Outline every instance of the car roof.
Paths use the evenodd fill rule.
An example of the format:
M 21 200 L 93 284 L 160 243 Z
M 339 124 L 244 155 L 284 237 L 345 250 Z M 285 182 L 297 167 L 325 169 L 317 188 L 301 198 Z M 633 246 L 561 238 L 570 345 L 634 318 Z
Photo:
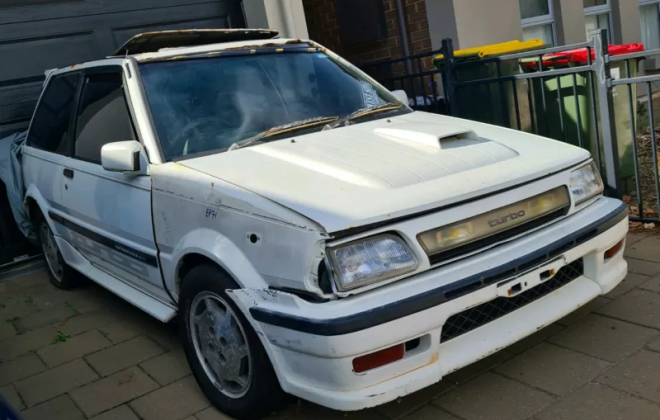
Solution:
M 254 49 L 268 47 L 273 47 L 296 44 L 307 46 L 313 45 L 319 47 L 311 41 L 300 39 L 279 38 L 275 39 L 250 40 L 244 41 L 226 42 L 197 46 L 193 46 L 169 48 L 163 48 L 156 52 L 142 53 L 120 57 L 116 56 L 109 56 L 105 58 L 75 64 L 62 68 L 46 70 L 46 76 L 64 73 L 92 67 L 112 65 L 123 65 L 130 57 L 135 58 L 138 62 L 166 60 L 184 58 L 191 55 L 207 54 L 211 56 L 219 55 L 222 51 L 246 49 Z
M 154 31 L 137 34 L 121 46 L 113 55 L 119 57 L 144 53 L 157 52 L 164 48 L 188 47 L 212 44 L 240 41 L 273 39 L 279 35 L 279 31 L 272 29 L 221 28 L 215 28 L 211 29 L 195 29 Z

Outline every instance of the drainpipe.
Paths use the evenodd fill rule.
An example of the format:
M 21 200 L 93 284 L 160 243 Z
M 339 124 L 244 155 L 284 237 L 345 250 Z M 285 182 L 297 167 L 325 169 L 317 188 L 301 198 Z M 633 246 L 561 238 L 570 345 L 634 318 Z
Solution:
M 411 55 L 409 45 L 407 33 L 407 28 L 402 1 L 403 0 L 396 0 L 396 5 L 398 16 L 398 20 L 400 32 L 400 36 L 403 53 L 405 57 L 409 57 Z M 409 59 L 405 59 L 407 75 L 412 74 L 412 65 Z
M 287 32 L 284 36 L 291 38 L 295 38 L 297 37 L 295 25 L 293 21 L 293 11 L 289 2 L 289 0 L 279 0 L 278 4 L 280 11 L 280 16 L 283 25 Z

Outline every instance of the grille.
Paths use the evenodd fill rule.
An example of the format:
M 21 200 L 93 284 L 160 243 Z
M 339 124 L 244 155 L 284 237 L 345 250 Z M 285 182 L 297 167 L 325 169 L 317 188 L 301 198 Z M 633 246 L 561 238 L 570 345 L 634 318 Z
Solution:
M 499 233 L 453 249 L 429 256 L 431 265 L 438 264 L 449 259 L 455 258 L 468 253 L 473 252 L 493 243 L 502 242 L 521 234 L 549 223 L 567 214 L 570 205 L 528 222 L 503 231 Z
M 485 325 L 545 296 L 571 282 L 583 274 L 583 261 L 580 259 L 561 268 L 554 277 L 516 296 L 510 298 L 500 297 L 451 316 L 442 328 L 441 342 L 445 342 Z

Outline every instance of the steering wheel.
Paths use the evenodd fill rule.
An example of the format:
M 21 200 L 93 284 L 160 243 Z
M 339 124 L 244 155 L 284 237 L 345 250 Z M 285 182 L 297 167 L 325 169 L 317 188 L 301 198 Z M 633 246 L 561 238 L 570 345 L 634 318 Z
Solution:
M 203 147 L 199 147 L 200 143 L 206 143 L 210 137 L 204 134 L 211 133 L 215 135 L 211 138 L 214 140 L 224 131 L 226 124 L 225 125 L 220 117 L 206 117 L 191 122 L 184 127 L 170 142 L 170 146 L 178 155 L 182 155 L 187 143 L 188 143 L 187 154 L 196 153 L 195 151 L 191 151 L 189 140 L 196 137 L 196 141 L 194 149 L 204 149 Z

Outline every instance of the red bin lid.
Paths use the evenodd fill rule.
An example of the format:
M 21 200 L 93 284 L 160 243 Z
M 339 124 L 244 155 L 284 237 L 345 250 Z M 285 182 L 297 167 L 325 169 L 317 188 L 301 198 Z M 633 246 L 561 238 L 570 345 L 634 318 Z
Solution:
M 542 62 L 544 67 L 559 67 L 568 65 L 570 63 L 588 63 L 586 46 L 585 48 L 581 48 L 543 55 Z M 644 45 L 640 43 L 633 43 L 629 44 L 613 45 L 615 44 L 608 45 L 608 51 L 610 55 L 621 55 L 630 53 L 639 52 L 644 50 Z M 532 69 L 536 69 L 538 65 L 537 61 L 529 61 L 520 64 L 527 68 Z M 591 59 L 595 61 L 595 51 L 591 48 Z

